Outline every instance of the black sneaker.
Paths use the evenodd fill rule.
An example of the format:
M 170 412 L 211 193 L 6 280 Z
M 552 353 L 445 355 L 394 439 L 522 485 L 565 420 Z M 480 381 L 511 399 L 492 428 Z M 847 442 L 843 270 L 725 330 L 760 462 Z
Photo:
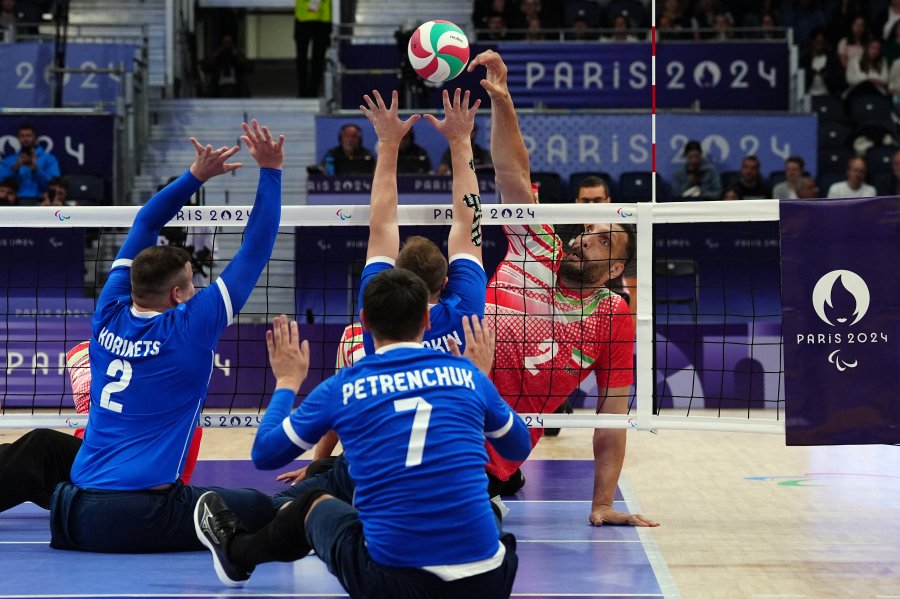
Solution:
M 242 586 L 249 578 L 252 571 L 248 571 L 235 564 L 228 558 L 227 549 L 229 542 L 236 533 L 245 529 L 233 513 L 215 492 L 209 491 L 200 496 L 194 511 L 195 531 L 199 540 L 211 551 L 216 572 L 219 579 L 225 585 L 235 587 Z

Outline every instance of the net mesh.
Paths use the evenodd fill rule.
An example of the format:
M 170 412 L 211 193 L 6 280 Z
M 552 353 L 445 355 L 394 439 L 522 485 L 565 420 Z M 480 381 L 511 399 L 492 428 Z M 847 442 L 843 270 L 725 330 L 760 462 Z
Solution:
M 783 418 L 783 370 L 781 350 L 777 210 L 732 214 L 703 207 L 672 215 L 652 213 L 644 222 L 634 215 L 644 207 L 636 206 L 544 206 L 529 208 L 486 207 L 484 223 L 484 265 L 490 279 L 509 248 L 502 223 L 518 229 L 553 221 L 560 232 L 579 228 L 582 222 L 638 222 L 638 246 L 636 287 L 616 289 L 625 296 L 637 329 L 636 385 L 630 388 L 627 416 L 592 416 L 598 403 L 597 381 L 591 369 L 599 351 L 612 352 L 616 344 L 594 347 L 584 321 L 586 307 L 577 318 L 525 322 L 521 320 L 498 339 L 498 369 L 520 369 L 505 394 L 533 426 L 752 429 L 777 431 Z M 77 426 L 70 374 L 66 367 L 66 352 L 90 337 L 90 320 L 98 293 L 135 211 L 124 207 L 96 217 L 89 209 L 68 211 L 83 227 L 73 227 L 65 215 L 47 208 L 16 209 L 16 222 L 0 228 L 0 367 L 0 426 L 34 426 L 63 421 Z M 333 207 L 286 207 L 275 250 L 247 305 L 219 341 L 202 426 L 254 426 L 275 385 L 267 364 L 264 331 L 273 316 L 283 313 L 295 316 L 311 346 L 310 372 L 301 396 L 333 373 L 340 356 L 351 363 L 358 341 L 347 327 L 358 320 L 359 276 L 365 260 L 367 207 Z M 241 243 L 247 208 L 201 208 L 180 215 L 163 233 L 160 241 L 186 245 L 194 257 L 195 285 L 204 286 L 215 280 Z M 401 237 L 425 235 L 445 251 L 449 219 L 443 206 L 401 206 Z M 560 335 L 560 320 L 581 331 L 571 347 L 541 344 Z M 523 293 L 528 300 L 543 301 L 547 290 L 536 285 Z M 564 359 L 539 361 L 557 350 L 565 353 Z M 545 376 L 537 385 L 526 382 L 539 371 Z M 561 414 L 567 404 L 583 414 Z M 36 227 L 52 215 L 53 227 Z

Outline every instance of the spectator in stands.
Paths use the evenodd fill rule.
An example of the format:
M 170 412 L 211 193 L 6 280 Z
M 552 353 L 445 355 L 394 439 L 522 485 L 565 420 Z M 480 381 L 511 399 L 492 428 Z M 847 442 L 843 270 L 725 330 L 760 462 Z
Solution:
M 326 51 L 330 44 L 332 28 L 332 0 L 296 0 L 295 9 L 295 26 L 294 35 L 296 50 L 296 61 L 299 97 L 318 97 L 324 75 Z M 311 47 L 311 55 L 307 55 Z
M 733 28 L 734 26 L 733 20 L 730 14 L 726 12 L 715 15 L 713 23 L 713 27 L 715 30 L 714 39 L 719 40 L 731 40 L 734 36 Z
M 16 41 L 23 36 L 29 36 L 38 34 L 36 24 L 40 19 L 40 12 L 36 11 L 32 1 L 27 0 L 17 7 L 16 0 L 0 0 L 0 35 L 4 42 L 11 43 Z
M 879 16 L 874 22 L 883 24 L 881 35 L 882 38 L 888 38 L 895 25 L 900 19 L 900 0 L 891 0 L 890 4 Z
M 869 39 L 869 35 L 866 26 L 865 20 L 862 16 L 858 16 L 853 20 L 849 30 L 846 35 L 838 42 L 837 49 L 838 57 L 842 66 L 846 69 L 850 59 L 861 57 Z
M 740 195 L 738 190 L 736 186 L 732 185 L 724 189 L 721 199 L 723 201 L 732 201 L 741 200 Z
M 212 97 L 228 97 L 232 98 L 249 96 L 249 87 L 246 80 L 246 74 L 253 69 L 245 54 L 237 46 L 233 35 L 227 33 L 221 37 L 220 46 L 204 61 L 203 69 L 209 76 L 209 92 Z
M 846 71 L 846 81 L 851 88 L 848 94 L 886 93 L 889 75 L 887 62 L 881 52 L 882 42 L 878 39 L 871 39 L 867 43 L 865 51 L 861 56 L 849 59 Z
M 486 23 L 487 27 L 487 32 L 483 35 L 479 37 L 483 40 L 498 41 L 507 40 L 509 36 L 507 32 L 507 21 L 505 16 L 501 13 L 494 12 L 488 15 Z
M 17 191 L 18 185 L 14 179 L 8 178 L 0 181 L 0 206 L 13 206 L 18 205 Z
M 819 7 L 815 0 L 797 0 L 794 2 L 789 2 L 785 3 L 786 7 L 784 14 L 784 25 L 788 27 L 793 28 L 794 38 L 797 44 L 802 46 L 808 43 L 810 39 L 812 31 L 817 27 L 824 27 L 827 21 L 823 12 Z
M 867 0 L 838 0 L 831 11 L 828 16 L 826 28 L 826 37 L 832 45 L 838 42 L 850 30 L 855 19 L 861 16 L 865 17 L 867 13 L 864 6 Z
M 789 156 L 785 162 L 785 180 L 775 185 L 772 194 L 776 199 L 797 199 L 797 191 L 800 181 L 803 176 L 805 164 L 803 159 L 798 156 Z
M 42 147 L 37 145 L 37 136 L 35 128 L 29 124 L 21 124 L 18 129 L 17 133 L 20 149 L 18 153 L 5 157 L 0 164 L 0 179 L 14 178 L 18 184 L 18 199 L 39 202 L 51 179 L 60 176 L 60 169 L 56 158 Z
M 693 34 L 695 40 L 706 39 L 711 39 L 714 35 L 711 30 L 715 25 L 715 19 L 722 9 L 715 0 L 697 0 L 693 16 L 690 17 L 691 27 Z
M 477 170 L 482 169 L 486 169 L 492 167 L 492 159 L 489 150 L 482 147 L 475 142 L 478 129 L 477 122 L 472 131 L 471 135 L 473 155 L 473 162 Z M 450 149 L 449 146 L 442 155 L 436 170 L 436 174 L 441 175 L 448 175 L 452 174 Z
M 328 150 L 323 157 L 321 165 L 327 174 L 332 175 L 359 174 L 370 174 L 374 172 L 374 159 L 372 153 L 362 145 L 363 137 L 361 128 L 355 124 L 349 123 L 341 127 L 338 138 L 338 145 Z
M 603 37 L 604 41 L 617 42 L 634 42 L 639 41 L 636 36 L 629 32 L 631 28 L 631 24 L 627 16 L 623 14 L 617 14 L 612 19 L 612 27 L 614 31 L 612 35 Z
M 411 128 L 401 140 L 399 145 L 397 171 L 398 174 L 426 174 L 431 172 L 432 167 L 430 157 L 425 149 L 415 143 L 415 135 Z
M 876 189 L 872 186 L 865 183 L 867 170 L 865 161 L 861 158 L 855 157 L 848 160 L 847 175 L 847 180 L 834 183 L 830 187 L 827 193 L 827 198 L 852 198 L 873 197 L 877 195 Z
M 716 200 L 721 197 L 722 189 L 720 177 L 716 169 L 703 158 L 701 145 L 698 141 L 692 140 L 685 145 L 684 153 L 685 165 L 674 172 L 672 182 L 672 193 L 674 197 L 688 197 L 707 200 Z
M 740 173 L 738 180 L 734 185 L 741 199 L 745 200 L 752 199 L 766 199 L 771 197 L 771 192 L 768 186 L 763 180 L 760 173 L 760 162 L 756 156 L 752 155 L 744 156 L 741 164 Z
M 40 206 L 61 206 L 68 205 L 69 187 L 65 178 L 61 177 L 55 177 L 49 182 L 47 191 L 44 195 Z
M 541 21 L 538 17 L 530 20 L 527 25 L 527 30 L 524 37 L 525 41 L 541 41 L 545 40 L 545 36 L 543 32 L 543 26 Z
M 807 94 L 814 96 L 829 95 L 838 96 L 846 86 L 845 71 L 841 65 L 837 56 L 832 50 L 827 41 L 824 29 L 818 28 L 812 34 L 810 42 L 800 55 L 799 65 L 804 71 Z
M 875 180 L 875 185 L 878 195 L 885 196 L 895 196 L 900 195 L 900 149 L 892 155 L 891 163 L 892 171 L 881 175 Z
M 803 175 L 798 182 L 796 190 L 797 199 L 812 199 L 820 197 L 818 187 L 814 179 L 811 176 Z
M 507 23 L 514 22 L 518 14 L 518 9 L 514 7 L 512 2 L 507 0 L 476 0 L 474 5 L 473 12 L 472 21 L 476 29 L 489 29 L 488 21 L 491 15 L 498 13 L 502 15 Z
M 594 41 L 595 37 L 589 33 L 590 26 L 586 16 L 577 16 L 573 21 L 569 31 L 566 35 L 566 39 L 572 41 Z
M 527 29 L 532 20 L 536 19 L 540 20 L 541 16 L 541 0 L 521 0 L 519 7 L 519 14 L 514 22 L 512 21 L 513 27 L 517 29 Z
M 898 20 L 893 28 L 889 37 L 884 40 L 882 48 L 882 53 L 892 68 L 897 58 L 900 58 L 900 20 Z

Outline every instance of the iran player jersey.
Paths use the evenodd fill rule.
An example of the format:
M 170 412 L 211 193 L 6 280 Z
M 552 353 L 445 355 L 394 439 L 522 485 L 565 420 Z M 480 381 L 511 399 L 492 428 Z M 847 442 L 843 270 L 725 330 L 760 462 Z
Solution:
M 496 348 L 492 379 L 505 400 L 520 413 L 552 413 L 589 374 L 595 373 L 599 389 L 627 386 L 633 382 L 634 325 L 628 306 L 622 298 L 605 288 L 598 289 L 587 295 L 563 286 L 558 282 L 557 267 L 563 254 L 561 242 L 550 225 L 504 226 L 509 246 L 508 252 L 488 286 L 484 321 L 496 331 Z M 505 481 L 517 466 L 497 468 L 497 461 L 502 459 L 493 455 L 488 471 Z M 531 429 L 533 443 L 541 437 L 543 429 Z
M 461 323 L 463 316 L 477 315 L 480 320 L 484 312 L 487 277 L 481 262 L 473 256 L 466 254 L 457 254 L 450 257 L 446 285 L 437 304 L 430 306 L 430 318 L 431 328 L 425 331 L 423 343 L 426 347 L 449 353 L 448 338 L 454 338 L 462 354 L 464 350 L 464 336 Z M 363 295 L 366 285 L 374 276 L 383 271 L 394 267 L 394 260 L 386 257 L 373 257 L 367 261 L 362 273 L 359 296 L 359 306 L 363 305 Z M 374 345 L 370 334 L 364 331 L 363 337 L 365 355 L 374 353 Z

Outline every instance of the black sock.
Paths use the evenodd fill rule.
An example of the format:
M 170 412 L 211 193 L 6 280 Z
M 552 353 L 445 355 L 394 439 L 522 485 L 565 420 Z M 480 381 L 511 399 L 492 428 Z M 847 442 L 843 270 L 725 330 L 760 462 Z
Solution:
M 274 519 L 256 533 L 251 534 L 238 532 L 229 542 L 228 552 L 229 560 L 251 572 L 258 564 L 276 561 L 283 562 L 295 561 L 307 555 L 312 548 L 306 538 L 305 519 L 313 502 L 321 496 L 327 494 L 325 490 L 318 488 L 313 488 L 304 492 L 277 513 Z

